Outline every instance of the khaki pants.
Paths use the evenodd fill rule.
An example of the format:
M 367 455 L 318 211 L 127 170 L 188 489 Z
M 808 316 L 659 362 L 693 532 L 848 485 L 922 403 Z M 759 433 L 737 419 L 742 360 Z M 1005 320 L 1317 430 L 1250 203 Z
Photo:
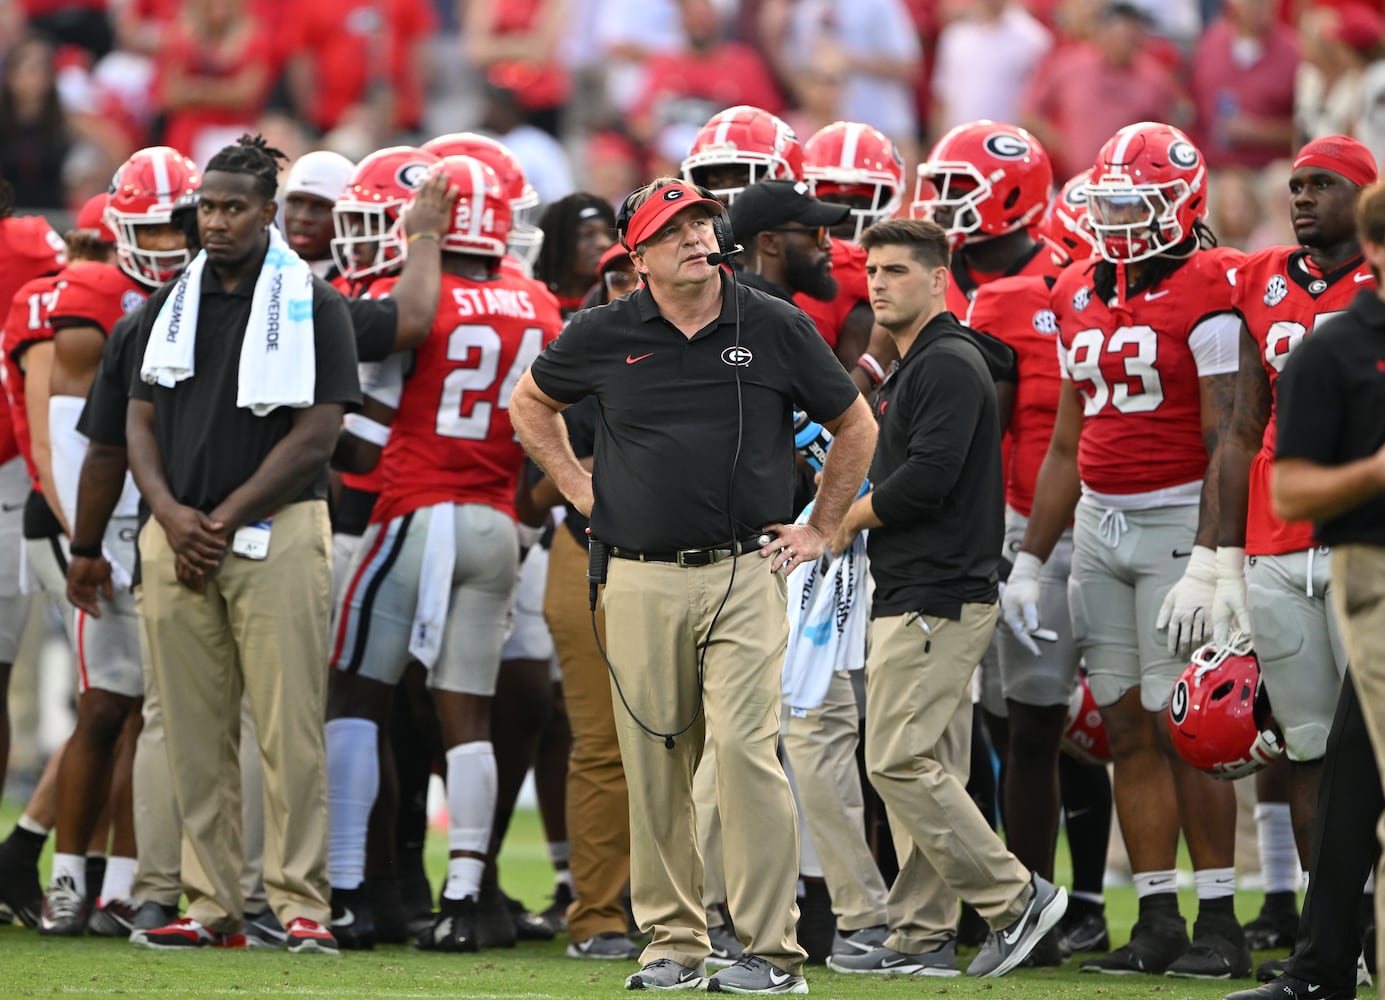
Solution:
M 801 716 L 789 715 L 784 724 L 783 746 L 795 780 L 806 823 L 828 889 L 839 928 L 843 934 L 886 923 L 886 886 L 865 839 L 864 808 L 856 759 L 860 715 L 849 672 L 838 671 L 834 673 L 821 706 Z
M 1361 545 L 1339 545 L 1332 549 L 1332 599 L 1345 642 L 1348 664 L 1381 774 L 1385 776 L 1385 547 Z M 1375 905 L 1377 926 L 1385 926 L 1385 892 L 1377 891 Z M 1385 885 L 1385 858 L 1383 854 L 1376 873 L 1377 886 Z M 1385 935 L 1377 935 L 1377 962 L 1385 957 Z M 1385 844 L 1385 814 L 1378 824 L 1378 835 Z
M 870 651 L 867 664 L 867 766 L 872 782 L 886 806 L 901 868 L 888 901 L 892 934 L 886 946 L 913 955 L 937 947 L 953 930 L 938 927 L 938 914 L 951 911 L 956 897 L 973 905 L 992 928 L 1003 928 L 1017 918 L 1028 902 L 1030 875 L 989 827 L 965 789 L 955 762 L 968 752 L 969 722 L 959 721 L 960 709 L 970 716 L 970 678 L 995 629 L 997 605 L 966 604 L 959 621 L 913 614 L 874 619 L 870 626 Z
M 568 914 L 568 933 L 573 942 L 582 942 L 604 932 L 626 933 L 627 920 L 622 899 L 630 874 L 629 804 L 612 706 L 609 672 L 593 637 L 586 579 L 587 552 L 566 527 L 560 526 L 554 531 L 543 611 L 558 655 L 572 740 L 567 777 L 566 818 L 570 851 L 570 868 L 576 899 Z M 604 616 L 598 607 L 597 624 L 604 637 Z
M 138 903 L 152 901 L 167 907 L 177 907 L 182 891 L 181 868 L 198 864 L 191 850 L 182 858 L 183 841 L 166 750 L 161 706 L 152 672 L 140 590 L 134 595 L 140 616 L 140 650 L 145 673 L 143 724 L 136 746 L 134 765 L 133 815 L 137 846 L 137 866 L 131 896 Z M 254 913 L 264 909 L 266 901 L 263 879 L 263 787 L 262 770 L 247 699 L 242 699 L 240 751 L 242 812 L 245 859 L 241 877 L 245 912 Z
M 275 513 L 268 558 L 257 562 L 229 554 L 200 595 L 180 585 L 174 575 L 174 556 L 161 527 L 152 520 L 140 534 L 143 581 L 143 607 L 151 663 L 162 706 L 167 755 L 186 846 L 198 863 L 182 865 L 182 884 L 190 902 L 187 915 L 212 930 L 229 931 L 240 927 L 244 905 L 240 881 L 243 854 L 238 750 L 242 693 L 248 696 L 263 764 L 265 824 L 264 879 L 270 904 L 284 926 L 298 916 L 326 923 L 329 917 L 326 847 L 327 822 L 324 735 L 327 640 L 331 592 L 330 536 L 325 502 L 295 503 Z
M 635 919 L 653 937 L 641 960 L 668 958 L 688 966 L 699 966 L 710 951 L 703 908 L 703 861 L 698 849 L 692 778 L 708 735 L 715 747 L 717 795 L 724 842 L 727 897 L 732 920 L 747 951 L 795 974 L 806 957 L 796 940 L 797 818 L 789 783 L 775 753 L 780 719 L 782 662 L 787 642 L 786 587 L 782 574 L 769 574 L 765 560 L 754 554 L 700 568 L 613 559 L 604 596 L 612 663 L 630 708 L 646 726 L 662 735 L 690 725 L 671 748 L 643 731 L 612 693 L 630 797 L 632 896 Z M 707 639 L 700 710 L 698 684 L 699 644 Z M 734 587 L 726 598 L 734 567 Z

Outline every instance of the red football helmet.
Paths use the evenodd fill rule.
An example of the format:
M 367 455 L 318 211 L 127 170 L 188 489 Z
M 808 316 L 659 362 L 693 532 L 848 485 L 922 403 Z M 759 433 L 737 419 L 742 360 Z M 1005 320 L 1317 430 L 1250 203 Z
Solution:
M 1050 158 L 1037 139 L 1021 127 L 984 119 L 954 128 L 942 137 L 918 169 L 915 197 L 909 214 L 939 222 L 947 232 L 954 251 L 967 242 L 1006 234 L 1036 224 L 1046 207 L 1054 178 Z
M 332 242 L 333 258 L 341 274 L 350 279 L 359 279 L 396 270 L 404 260 L 405 244 L 400 213 L 438 159 L 435 155 L 410 146 L 395 146 L 373 152 L 357 165 L 332 210 L 336 236 Z
M 172 223 L 172 210 L 180 197 L 196 191 L 202 181 L 194 162 L 171 147 L 157 146 L 137 151 L 117 169 L 112 180 L 104 219 L 115 235 L 119 267 L 134 279 L 148 286 L 160 286 L 190 261 L 191 255 L 186 248 L 173 250 L 150 250 L 142 248 L 139 239 L 139 229 L 166 226 Z
M 498 177 L 490 167 L 475 157 L 463 156 L 446 156 L 429 170 L 429 176 L 440 171 L 445 172 L 450 182 L 459 192 L 450 224 L 441 242 L 442 250 L 500 258 L 506 254 L 511 222 L 510 203 Z
M 1087 205 L 1086 187 L 1091 171 L 1084 170 L 1067 181 L 1050 203 L 1039 228 L 1040 236 L 1073 260 L 1083 260 L 1088 258 L 1097 250 L 1097 242 L 1092 232 Z
M 1173 744 L 1184 761 L 1216 778 L 1232 780 L 1259 771 L 1284 752 L 1282 740 L 1274 724 L 1267 694 L 1261 682 L 1259 666 L 1248 637 L 1237 633 L 1224 645 L 1209 643 L 1196 651 L 1192 660 L 1174 686 L 1168 710 L 1169 729 Z
M 903 160 L 892 141 L 880 131 L 866 124 L 838 121 L 821 129 L 808 139 L 803 149 L 803 171 L 805 179 L 813 185 L 815 196 L 829 201 L 840 200 L 851 205 L 851 216 L 855 221 L 854 241 L 859 240 L 864 229 L 876 222 L 893 215 L 901 204 L 905 189 Z
M 1110 745 L 1100 710 L 1090 689 L 1085 672 L 1079 669 L 1068 708 L 1067 719 L 1060 746 L 1063 751 L 1080 760 L 1090 764 L 1105 764 L 1111 761 Z
M 747 105 L 737 105 L 717 113 L 698 131 L 681 166 L 682 178 L 692 184 L 708 187 L 718 199 L 729 205 L 745 186 L 767 179 L 804 180 L 804 161 L 803 150 L 792 128 L 780 118 L 762 109 Z M 748 168 L 748 177 L 742 186 L 718 187 L 706 183 L 713 168 L 739 165 Z
M 466 156 L 478 159 L 493 170 L 510 204 L 510 217 L 508 251 L 524 265 L 525 272 L 530 274 L 542 248 L 544 233 L 536 224 L 540 200 L 536 191 L 528 181 L 520 162 L 508 148 L 496 140 L 474 132 L 444 134 L 427 142 L 421 147 L 437 157 Z
M 1087 203 L 1098 251 L 1110 262 L 1133 262 L 1153 257 L 1181 244 L 1194 233 L 1195 224 L 1206 216 L 1206 163 L 1198 150 L 1182 131 L 1165 123 L 1143 122 L 1122 128 L 1100 149 L 1087 186 Z

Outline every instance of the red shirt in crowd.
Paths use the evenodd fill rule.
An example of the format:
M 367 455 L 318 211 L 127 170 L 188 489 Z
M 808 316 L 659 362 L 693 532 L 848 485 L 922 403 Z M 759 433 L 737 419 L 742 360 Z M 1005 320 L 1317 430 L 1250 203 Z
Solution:
M 1197 133 L 1195 140 L 1212 168 L 1235 166 L 1259 169 L 1290 154 L 1289 144 L 1257 145 L 1239 143 L 1226 133 L 1228 121 L 1238 116 L 1293 122 L 1294 84 L 1299 57 L 1295 35 L 1287 26 L 1272 24 L 1257 60 L 1246 67 L 1238 64 L 1232 54 L 1237 32 L 1225 18 L 1219 18 L 1208 27 L 1197 45 L 1192 65 L 1192 96 L 1197 110 Z

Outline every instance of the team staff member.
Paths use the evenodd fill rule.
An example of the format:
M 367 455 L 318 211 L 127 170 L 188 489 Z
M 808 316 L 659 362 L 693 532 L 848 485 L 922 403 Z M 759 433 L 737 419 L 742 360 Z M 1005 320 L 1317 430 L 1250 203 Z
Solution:
M 1385 302 L 1385 291 L 1360 293 L 1345 314 L 1308 337 L 1294 350 L 1279 380 L 1278 439 L 1270 489 L 1276 515 L 1288 521 L 1314 520 L 1314 540 L 1333 547 L 1332 584 L 1335 610 L 1342 626 L 1348 661 L 1379 767 L 1385 762 Z M 1357 207 L 1357 227 L 1364 255 L 1379 283 L 1385 263 L 1385 185 L 1377 183 L 1363 191 Z M 1385 894 L 1376 891 L 1376 926 L 1385 916 Z M 1385 937 L 1377 936 L 1378 955 L 1385 952 Z M 1385 872 L 1377 869 L 1378 884 Z
M 871 529 L 868 552 L 875 588 L 868 640 L 866 761 L 872 782 L 887 806 L 902 868 L 890 891 L 891 935 L 880 948 L 857 956 L 833 956 L 828 964 L 843 972 L 955 974 L 954 896 L 972 904 L 997 933 L 967 971 L 976 976 L 1002 976 L 1023 961 L 1066 909 L 1066 893 L 1019 863 L 989 826 L 964 787 L 969 715 L 956 711 L 970 695 L 970 679 L 995 630 L 1003 523 L 1003 492 L 998 408 L 989 370 L 970 333 L 944 308 L 950 253 L 945 230 L 924 220 L 891 220 L 874 225 L 862 238 L 875 321 L 891 332 L 901 363 L 882 386 L 873 405 L 882 431 L 870 474 L 876 488 L 853 504 L 832 542 L 833 552 L 843 551 L 863 529 Z
M 167 744 L 185 840 L 201 865 L 183 868 L 189 916 L 145 936 L 151 948 L 239 944 L 241 829 L 224 818 L 225 788 L 238 780 L 233 748 L 242 687 L 249 695 L 264 763 L 266 829 L 265 882 L 291 952 L 336 952 L 336 943 L 327 928 L 325 751 L 323 733 L 327 628 L 330 612 L 330 540 L 326 506 L 327 464 L 340 430 L 343 407 L 360 405 L 355 349 L 346 304 L 271 232 L 279 154 L 257 137 L 245 137 L 210 160 L 197 207 L 202 251 L 180 278 L 155 295 L 139 329 L 140 377 L 132 381 L 126 436 L 132 472 L 153 515 L 140 537 L 144 615 L 154 676 L 163 702 Z
M 692 779 L 708 730 L 716 750 L 730 908 L 747 954 L 709 980 L 709 990 L 732 992 L 807 992 L 799 971 L 805 956 L 795 939 L 796 819 L 790 788 L 776 757 L 782 662 L 787 642 L 786 585 L 778 571 L 819 556 L 864 476 L 875 433 L 866 405 L 807 317 L 788 304 L 742 286 L 707 260 L 717 250 L 720 204 L 667 177 L 636 193 L 624 240 L 646 288 L 613 303 L 579 313 L 519 382 L 511 402 L 511 417 L 528 451 L 580 511 L 591 514 L 593 536 L 612 547 L 603 608 L 623 625 L 608 632 L 609 656 L 631 711 L 617 710 L 617 725 L 630 793 L 632 898 L 636 919 L 653 937 L 628 988 L 696 988 L 709 952 L 692 810 Z M 791 526 L 792 410 L 796 404 L 836 434 L 812 521 Z M 559 413 L 565 406 L 594 394 L 600 409 L 594 471 L 588 474 L 574 457 Z

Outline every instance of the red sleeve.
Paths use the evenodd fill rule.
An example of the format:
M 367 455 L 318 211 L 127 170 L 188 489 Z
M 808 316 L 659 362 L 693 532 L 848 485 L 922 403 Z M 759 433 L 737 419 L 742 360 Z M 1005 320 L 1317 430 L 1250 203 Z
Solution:
M 433 34 L 437 27 L 437 18 L 433 7 L 424 0 L 414 0 L 410 3 L 405 3 L 400 11 L 398 30 L 401 36 L 412 41 Z
M 129 281 L 116 269 L 104 266 L 103 273 L 94 273 L 88 269 L 78 267 L 60 276 L 49 317 L 49 323 L 53 330 L 84 326 L 95 326 L 108 336 L 115 323 L 127 312 L 124 293 L 131 290 Z

